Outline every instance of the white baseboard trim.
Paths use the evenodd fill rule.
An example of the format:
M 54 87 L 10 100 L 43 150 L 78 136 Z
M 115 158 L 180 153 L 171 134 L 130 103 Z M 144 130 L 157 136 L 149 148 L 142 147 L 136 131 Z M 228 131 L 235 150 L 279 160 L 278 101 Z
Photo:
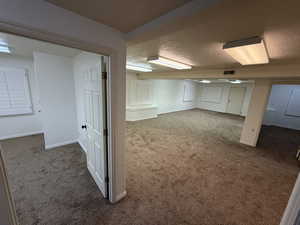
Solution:
M 45 148 L 47 150 L 62 146 L 66 145 L 71 144 L 77 143 L 79 141 L 76 139 L 74 140 L 72 140 L 63 142 L 50 145 L 46 145 Z
M 80 139 L 78 139 L 78 143 L 85 152 L 86 154 L 87 152 L 87 151 L 86 147 L 85 147 Z
M 188 106 L 190 107 L 176 108 L 178 109 L 169 110 L 161 112 L 158 113 L 158 115 L 171 113 L 176 112 L 190 110 L 198 108 L 199 107 L 193 106 Z
M 11 135 L 0 137 L 0 141 L 3 140 L 15 138 L 29 136 L 34 135 L 41 134 L 44 132 L 42 131 L 35 131 L 37 132 L 33 132 L 23 133 Z
M 117 203 L 118 202 L 124 198 L 125 198 L 126 194 L 127 196 L 127 191 L 126 190 L 116 196 L 116 198 L 114 202 L 112 203 Z

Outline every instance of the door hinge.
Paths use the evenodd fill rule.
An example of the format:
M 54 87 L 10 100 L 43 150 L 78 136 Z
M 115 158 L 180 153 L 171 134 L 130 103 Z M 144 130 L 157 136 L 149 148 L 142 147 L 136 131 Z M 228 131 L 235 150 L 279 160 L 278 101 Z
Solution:
M 104 129 L 103 131 L 103 135 L 106 136 L 108 136 L 108 129 Z
M 107 72 L 102 72 L 102 78 L 103 80 L 107 80 Z
M 105 182 L 108 183 L 109 183 L 109 177 L 105 177 Z

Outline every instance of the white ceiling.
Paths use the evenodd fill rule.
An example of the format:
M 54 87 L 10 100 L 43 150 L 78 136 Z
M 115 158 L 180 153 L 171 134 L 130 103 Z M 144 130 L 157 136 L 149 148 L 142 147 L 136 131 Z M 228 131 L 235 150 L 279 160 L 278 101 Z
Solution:
M 187 17 L 173 20 L 172 22 L 161 24 L 154 29 L 146 30 L 132 37 L 128 40 L 127 61 L 134 64 L 147 65 L 147 57 L 158 55 L 173 59 L 191 65 L 195 68 L 218 68 L 223 69 L 236 68 L 241 66 L 222 50 L 222 45 L 226 42 L 254 36 L 261 36 L 264 38 L 270 58 L 270 64 L 293 64 L 300 63 L 300 1 L 294 0 L 253 0 L 249 1 L 231 0 L 224 0 L 206 9 Z M 152 67 L 158 70 L 171 70 L 163 67 Z
M 12 50 L 12 51 L 11 55 L 15 55 L 25 57 L 33 57 L 33 52 L 35 51 L 62 56 L 70 57 L 74 57 L 82 51 L 76 49 L 70 48 L 45 42 L 35 40 L 9 34 L 4 33 L 0 33 L 0 41 L 3 42 L 7 43 L 8 45 Z M 8 55 L 5 53 L 0 53 L 0 55 L 4 55 L 2 54 Z

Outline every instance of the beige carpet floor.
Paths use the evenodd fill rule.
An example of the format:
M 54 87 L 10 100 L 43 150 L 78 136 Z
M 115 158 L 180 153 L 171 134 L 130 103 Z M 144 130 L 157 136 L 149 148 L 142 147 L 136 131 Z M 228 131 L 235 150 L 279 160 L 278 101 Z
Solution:
M 244 118 L 199 110 L 190 110 L 162 115 L 155 119 L 127 123 L 126 143 L 127 181 L 128 196 L 118 204 L 112 205 L 102 198 L 97 190 L 96 186 L 85 167 L 85 157 L 77 144 L 65 146 L 46 152 L 40 152 L 41 136 L 35 136 L 13 139 L 2 142 L 7 162 L 9 176 L 21 225 L 71 225 L 75 224 L 86 225 L 213 225 L 225 224 L 236 225 L 278 225 L 292 189 L 299 169 L 294 157 L 297 148 L 300 144 L 300 131 L 271 127 L 264 127 L 257 148 L 246 147 L 238 143 Z

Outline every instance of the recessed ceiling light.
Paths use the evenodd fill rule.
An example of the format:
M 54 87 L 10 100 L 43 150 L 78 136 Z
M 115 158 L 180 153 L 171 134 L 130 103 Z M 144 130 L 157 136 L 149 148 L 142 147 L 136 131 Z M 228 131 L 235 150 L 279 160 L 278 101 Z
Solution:
M 209 80 L 202 80 L 199 82 L 204 83 L 211 83 L 211 81 Z
M 139 66 L 128 64 L 126 65 L 126 69 L 138 71 L 145 72 L 152 72 L 152 69 Z
M 173 60 L 169 59 L 159 56 L 154 56 L 156 57 L 152 57 L 148 58 L 148 62 L 164 66 L 180 70 L 186 69 L 190 69 L 193 68 L 189 65 L 183 63 L 177 62 Z
M 243 82 L 240 80 L 233 80 L 235 81 L 230 81 L 230 83 L 235 84 L 239 84 Z
M 244 65 L 264 64 L 269 63 L 268 53 L 267 52 L 263 39 L 259 37 L 254 37 L 245 39 L 241 40 L 233 41 L 227 43 L 223 45 L 223 49 L 233 58 L 241 64 Z

